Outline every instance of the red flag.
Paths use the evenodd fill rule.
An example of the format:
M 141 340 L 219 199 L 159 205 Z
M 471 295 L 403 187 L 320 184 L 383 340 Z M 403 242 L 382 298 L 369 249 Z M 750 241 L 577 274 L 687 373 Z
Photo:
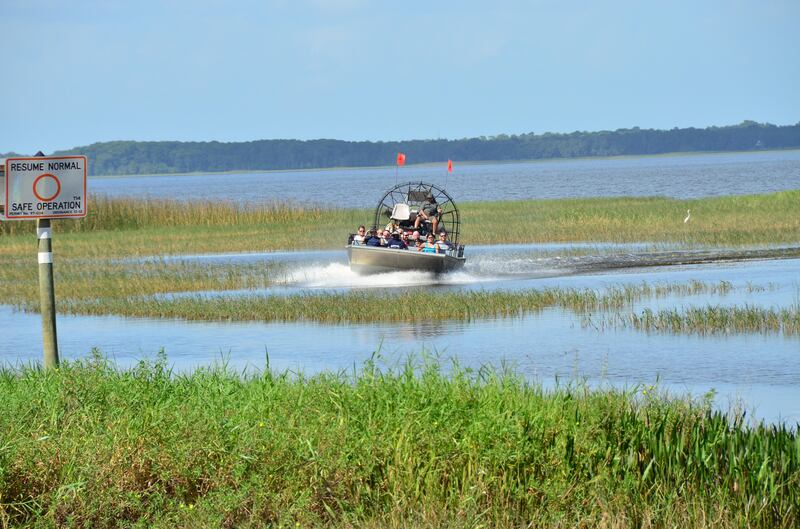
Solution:
M 448 172 L 452 172 L 453 168 L 452 160 L 448 160 L 447 168 Z
M 399 166 L 403 166 L 405 163 L 406 158 L 405 154 L 401 153 L 398 153 L 397 156 L 397 165 Z

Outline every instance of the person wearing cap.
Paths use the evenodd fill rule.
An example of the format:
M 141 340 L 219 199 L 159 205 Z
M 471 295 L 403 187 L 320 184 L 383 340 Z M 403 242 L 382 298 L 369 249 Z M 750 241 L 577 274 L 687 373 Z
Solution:
M 402 240 L 401 236 L 402 230 L 398 230 L 392 233 L 391 237 L 388 241 L 387 246 L 388 248 L 397 249 L 407 249 L 408 247 L 406 243 Z
M 429 221 L 431 225 L 430 233 L 435 233 L 438 226 L 439 218 L 438 218 L 442 211 L 435 198 L 429 195 L 426 200 L 426 202 L 418 211 L 414 224 L 415 230 L 419 228 L 423 221 Z

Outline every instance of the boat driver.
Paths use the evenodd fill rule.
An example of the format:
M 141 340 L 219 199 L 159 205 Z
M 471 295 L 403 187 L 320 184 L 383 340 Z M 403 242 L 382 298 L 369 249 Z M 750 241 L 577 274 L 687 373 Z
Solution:
M 414 224 L 414 228 L 415 230 L 419 228 L 423 221 L 430 221 L 431 225 L 431 233 L 435 233 L 437 229 L 439 218 L 438 218 L 442 211 L 442 208 L 437 203 L 435 197 L 429 194 L 426 199 L 426 203 L 421 206 L 417 214 Z

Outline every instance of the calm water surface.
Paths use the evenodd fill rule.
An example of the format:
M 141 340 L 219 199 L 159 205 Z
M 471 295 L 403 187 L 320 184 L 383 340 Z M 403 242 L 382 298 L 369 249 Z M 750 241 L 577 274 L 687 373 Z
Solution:
M 142 197 L 258 203 L 291 201 L 298 204 L 349 208 L 375 206 L 384 191 L 398 183 L 421 180 L 444 186 L 457 203 L 464 201 L 610 196 L 665 196 L 685 199 L 709 196 L 765 193 L 800 188 L 800 150 L 778 151 L 539 161 L 497 164 L 456 164 L 454 172 L 448 176 L 444 166 L 406 166 L 397 171 L 394 167 L 254 173 L 206 174 L 166 176 L 94 177 L 89 180 L 89 192 L 114 197 Z

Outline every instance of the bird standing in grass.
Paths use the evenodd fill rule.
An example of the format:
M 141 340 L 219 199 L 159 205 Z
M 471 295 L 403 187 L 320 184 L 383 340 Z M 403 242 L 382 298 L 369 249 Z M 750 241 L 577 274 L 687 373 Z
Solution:
M 690 211 L 691 210 L 687 209 L 687 216 L 684 218 L 683 222 L 687 224 L 690 219 Z

